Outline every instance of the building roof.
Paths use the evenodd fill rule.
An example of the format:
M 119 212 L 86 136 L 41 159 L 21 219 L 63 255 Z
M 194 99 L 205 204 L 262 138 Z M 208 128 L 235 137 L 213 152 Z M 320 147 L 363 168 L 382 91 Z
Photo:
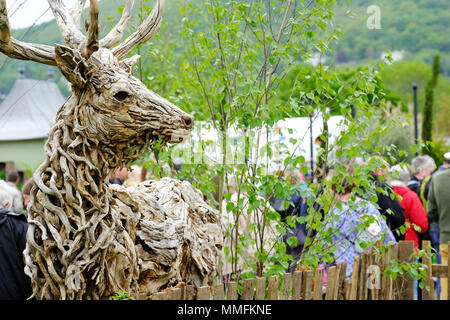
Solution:
M 49 132 L 51 127 L 55 121 L 57 112 L 66 100 L 60 91 L 53 79 L 49 73 L 49 80 L 40 80 L 25 78 L 23 70 L 20 70 L 20 75 L 10 92 L 5 99 L 0 105 L 0 141 L 27 140 L 47 138 Z

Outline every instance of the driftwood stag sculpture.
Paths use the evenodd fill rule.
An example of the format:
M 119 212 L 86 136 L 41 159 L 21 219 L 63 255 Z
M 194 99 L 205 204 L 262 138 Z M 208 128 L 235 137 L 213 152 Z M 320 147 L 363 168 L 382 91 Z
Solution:
M 158 0 L 154 9 L 133 34 L 120 43 L 124 29 L 131 16 L 134 0 L 128 0 L 118 24 L 103 38 L 99 41 L 98 0 L 90 0 L 89 19 L 86 36 L 76 27 L 86 0 L 78 0 L 69 11 L 62 0 L 48 0 L 66 45 L 47 46 L 21 42 L 11 37 L 5 0 L 0 0 L 0 51 L 12 58 L 32 61 L 57 66 L 72 85 L 72 94 L 60 109 L 45 146 L 46 160 L 32 176 L 36 185 L 32 191 L 32 200 L 28 210 L 29 226 L 25 253 L 25 272 L 32 279 L 33 297 L 40 299 L 94 299 L 107 298 L 121 290 L 136 295 L 143 291 L 151 293 L 177 280 L 191 280 L 195 282 L 210 282 L 216 271 L 215 261 L 221 242 L 220 220 L 216 212 L 204 203 L 200 194 L 189 184 L 169 179 L 159 182 L 150 182 L 130 190 L 120 187 L 110 188 L 107 179 L 110 172 L 119 167 L 130 166 L 143 150 L 157 143 L 178 143 L 190 134 L 193 118 L 168 101 L 148 89 L 132 75 L 132 70 L 139 57 L 123 58 L 135 47 L 145 42 L 157 32 L 161 23 L 164 1 Z

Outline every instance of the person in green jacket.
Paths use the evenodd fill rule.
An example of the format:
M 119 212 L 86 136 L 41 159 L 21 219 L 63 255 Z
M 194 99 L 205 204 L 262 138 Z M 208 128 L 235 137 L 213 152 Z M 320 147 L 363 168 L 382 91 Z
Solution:
M 440 243 L 439 247 L 441 254 L 442 261 L 444 262 L 448 261 L 448 243 L 450 239 L 450 170 L 445 170 L 434 175 L 431 184 L 428 196 L 427 207 L 428 216 L 430 221 L 438 222 L 440 229 Z M 447 300 L 448 294 L 447 288 L 448 284 L 448 278 L 441 278 L 441 300 Z

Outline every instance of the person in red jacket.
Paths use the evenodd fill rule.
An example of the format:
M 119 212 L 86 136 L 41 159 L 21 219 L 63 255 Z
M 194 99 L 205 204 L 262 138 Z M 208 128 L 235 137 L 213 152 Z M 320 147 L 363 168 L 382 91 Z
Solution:
M 418 233 L 424 233 L 428 228 L 428 217 L 419 198 L 416 193 L 407 187 L 407 182 L 410 176 L 409 170 L 405 167 L 398 165 L 394 165 L 391 170 L 395 178 L 390 182 L 393 188 L 395 194 L 399 195 L 401 198 L 400 203 L 404 210 L 405 220 L 409 225 L 406 230 L 404 240 L 414 241 L 414 246 L 417 250 L 419 246 L 419 238 Z

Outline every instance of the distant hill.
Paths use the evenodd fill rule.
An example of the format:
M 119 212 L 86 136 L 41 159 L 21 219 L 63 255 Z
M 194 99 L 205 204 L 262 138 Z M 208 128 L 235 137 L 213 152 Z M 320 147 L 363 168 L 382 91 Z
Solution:
M 33 62 L 16 60 L 8 58 L 6 63 L 0 70 L 0 98 L 9 92 L 18 76 L 19 63 L 24 63 L 27 77 L 39 79 L 47 79 L 48 67 L 44 65 Z M 34 26 L 29 31 L 28 28 L 12 30 L 12 35 L 17 39 L 21 39 L 22 41 L 43 44 L 52 45 L 56 43 L 64 43 L 60 32 L 54 20 Z M 100 37 L 105 36 L 112 27 L 120 18 L 119 10 L 124 7 L 125 0 L 104 0 L 99 2 L 100 9 L 100 13 L 99 17 L 101 29 Z M 139 22 L 140 1 L 135 1 L 133 16 L 129 24 L 125 33 L 129 34 L 133 31 L 133 27 Z M 67 97 L 70 93 L 67 83 L 57 68 L 53 67 L 55 71 L 55 79 L 59 87 Z M 177 11 L 177 7 L 173 5 L 174 1 L 170 1 L 165 8 L 165 19 L 174 15 Z M 86 8 L 81 18 L 83 27 L 88 13 L 88 8 Z M 2 65 L 6 55 L 0 54 L 0 65 Z M 144 1 L 148 5 L 152 5 L 155 1 Z
M 450 19 L 449 0 L 351 0 L 349 6 L 345 0 L 338 3 L 334 23 L 341 25 L 344 35 L 335 46 L 335 50 L 330 63 L 355 65 L 365 62 L 379 60 L 381 53 L 388 49 L 392 52 L 404 50 L 404 59 L 423 61 L 430 65 L 436 53 L 441 52 L 441 73 L 450 77 L 450 36 L 449 23 Z M 61 35 L 54 20 L 34 27 L 26 34 L 27 29 L 13 30 L 13 36 L 24 41 L 47 44 L 63 43 Z M 101 36 L 105 35 L 118 20 L 120 16 L 118 8 L 123 7 L 125 0 L 101 0 L 100 5 Z M 19 60 L 8 59 L 7 63 L 0 71 L 0 96 L 9 91 L 18 75 Z M 371 30 L 367 28 L 366 21 L 369 16 L 366 11 L 369 5 L 378 5 L 381 11 L 381 30 Z M 167 2 L 164 15 L 164 23 L 179 23 L 180 14 L 178 10 L 181 0 L 172 0 Z M 47 79 L 47 67 L 33 62 L 25 62 L 27 76 L 34 78 Z M 127 33 L 131 33 L 139 18 L 139 6 L 142 1 L 135 1 L 133 20 L 127 29 Z M 55 68 L 57 84 L 65 95 L 69 95 L 69 90 L 59 71 Z M 350 18 L 346 13 L 349 9 L 355 14 Z M 146 5 L 152 5 L 155 0 L 149 1 L 145 0 Z M 86 9 L 81 22 L 86 18 L 88 9 Z M 167 28 L 163 28 L 162 32 L 171 32 Z M 1 54 L 0 65 L 5 57 Z M 194 2 L 201 0 L 190 0 Z
M 351 0 L 350 5 L 344 4 L 339 5 L 336 14 L 335 23 L 341 25 L 344 36 L 335 46 L 334 59 L 336 63 L 346 63 L 355 64 L 365 60 L 380 59 L 380 54 L 388 49 L 392 52 L 404 50 L 404 60 L 419 60 L 431 65 L 435 55 L 440 52 L 441 56 L 441 73 L 450 77 L 450 4 L 449 0 Z M 381 29 L 368 29 L 367 24 L 368 17 L 367 8 L 372 5 L 380 7 L 380 15 Z M 349 10 L 353 12 L 353 18 L 345 13 Z

